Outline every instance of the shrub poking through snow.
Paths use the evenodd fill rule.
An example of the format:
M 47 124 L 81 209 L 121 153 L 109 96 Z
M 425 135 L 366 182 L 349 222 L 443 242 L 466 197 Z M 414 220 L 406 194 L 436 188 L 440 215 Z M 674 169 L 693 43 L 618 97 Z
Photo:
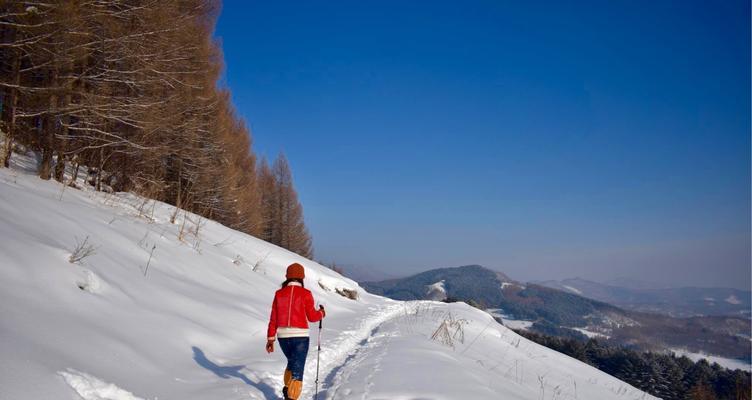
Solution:
M 459 341 L 460 343 L 464 343 L 464 326 L 469 322 L 464 319 L 455 319 L 451 313 L 448 313 L 446 317 L 442 321 L 439 326 L 434 332 L 431 337 L 431 339 L 449 347 L 455 348 L 455 341 Z
M 330 292 L 334 292 L 342 296 L 352 300 L 357 300 L 359 297 L 358 293 L 356 289 L 347 287 L 348 285 L 343 281 L 337 278 L 332 277 L 322 276 L 318 281 L 319 286 L 323 289 Z
M 352 289 L 340 288 L 336 288 L 335 290 L 337 294 L 352 300 L 357 300 L 358 298 L 358 293 L 356 290 Z
M 76 264 L 81 264 L 84 259 L 96 253 L 96 247 L 88 242 L 89 236 L 87 236 L 83 241 L 79 241 L 76 237 L 76 245 L 73 250 L 69 258 L 69 262 Z
M 252 269 L 254 272 L 258 272 L 260 271 L 259 268 L 268 257 L 271 253 L 272 252 L 267 252 L 266 255 L 255 262 L 253 266 L 252 265 Z

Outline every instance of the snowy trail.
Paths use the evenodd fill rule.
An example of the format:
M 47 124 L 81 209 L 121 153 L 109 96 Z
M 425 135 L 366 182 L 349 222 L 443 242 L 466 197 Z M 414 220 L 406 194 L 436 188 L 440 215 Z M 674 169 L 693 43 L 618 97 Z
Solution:
M 404 304 L 397 302 L 389 302 L 382 306 L 375 306 L 369 307 L 367 317 L 358 321 L 355 327 L 342 331 L 334 340 L 329 340 L 325 337 L 322 338 L 322 346 L 319 376 L 319 390 L 318 397 L 323 399 L 332 397 L 324 397 L 329 392 L 336 391 L 338 377 L 352 364 L 352 360 L 362 353 L 365 345 L 371 341 L 381 325 L 399 315 L 404 309 Z M 312 328 L 311 335 L 311 345 L 305 375 L 308 382 L 301 397 L 305 398 L 313 397 L 315 386 L 312 384 L 316 375 L 316 336 L 317 332 Z M 324 329 L 324 335 L 327 331 L 332 332 L 332 330 Z
M 381 369 L 381 362 L 386 353 L 390 338 L 390 334 L 381 332 L 381 324 L 373 329 L 366 338 L 361 341 L 355 351 L 348 356 L 344 363 L 331 370 L 329 374 L 324 381 L 323 389 L 319 391 L 318 397 L 322 399 L 329 400 L 340 398 L 355 398 L 364 399 L 368 398 L 370 390 L 373 385 L 372 379 L 375 373 Z M 354 372 L 364 368 L 369 368 L 372 373 L 366 376 L 366 379 L 362 382 L 362 389 L 359 397 L 352 397 L 353 390 L 349 389 L 344 389 L 340 390 L 343 384 L 349 381 Z

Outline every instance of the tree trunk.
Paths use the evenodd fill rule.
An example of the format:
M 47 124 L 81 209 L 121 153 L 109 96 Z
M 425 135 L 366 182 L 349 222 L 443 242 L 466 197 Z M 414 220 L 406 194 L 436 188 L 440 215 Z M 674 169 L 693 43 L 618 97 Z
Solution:
M 75 187 L 79 172 L 80 167 L 80 163 L 76 161 L 77 156 L 76 158 L 74 155 L 74 159 L 75 165 L 72 177 L 71 184 Z
M 55 89 L 57 86 L 57 70 L 53 68 L 51 80 L 53 90 L 50 95 L 49 100 L 49 110 L 45 119 L 45 123 L 42 130 L 42 161 L 39 167 L 39 177 L 44 180 L 49 180 L 51 177 L 51 165 L 54 151 L 55 135 L 57 128 L 56 117 L 57 119 L 57 110 L 58 94 Z
M 178 210 L 180 210 L 182 206 L 182 201 L 181 203 L 182 198 L 181 196 L 182 190 L 181 183 L 181 179 L 180 177 L 182 173 L 182 161 L 180 164 L 180 168 L 178 174 L 177 185 L 177 187 L 178 185 L 176 197 L 177 196 L 175 204 L 175 211 L 172 217 L 171 218 L 171 223 L 174 223 L 178 213 Z
M 104 148 L 100 148 L 99 151 L 99 163 L 97 171 L 96 180 L 95 190 L 97 191 L 101 191 L 101 184 L 103 173 L 103 169 L 105 161 L 104 152 Z
M 3 154 L 0 155 L 4 167 L 9 167 L 13 144 L 13 139 L 16 128 L 16 110 L 18 102 L 18 90 L 17 88 L 20 84 L 20 64 L 21 58 L 18 50 L 14 51 L 15 57 L 13 64 L 13 83 L 16 87 L 11 88 L 10 93 L 10 102 L 8 114 L 9 116 L 9 121 L 3 145 Z
M 57 162 L 55 166 L 55 171 L 54 175 L 56 180 L 64 183 L 65 161 L 65 153 L 67 149 L 67 141 L 69 117 L 67 112 L 61 125 L 61 134 L 57 141 Z M 71 102 L 71 96 L 70 87 L 66 87 L 66 93 L 64 97 L 63 104 L 61 104 L 61 109 L 65 110 Z

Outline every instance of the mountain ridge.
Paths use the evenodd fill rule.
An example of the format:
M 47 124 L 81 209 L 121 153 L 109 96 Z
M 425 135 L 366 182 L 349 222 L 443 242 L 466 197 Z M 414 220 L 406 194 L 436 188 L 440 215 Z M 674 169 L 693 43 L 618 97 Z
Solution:
M 750 315 L 752 292 L 735 288 L 717 287 L 701 287 L 693 286 L 669 288 L 641 288 L 629 287 L 597 282 L 577 277 L 561 280 L 534 281 L 540 285 L 572 292 L 597 300 L 606 302 L 629 310 L 664 314 L 674 317 L 719 316 L 736 316 L 749 318 Z
M 648 350 L 658 350 L 667 351 L 673 348 L 687 348 L 694 351 L 749 361 L 750 340 L 747 320 L 738 317 L 716 316 L 697 316 L 690 318 L 678 318 L 642 311 L 628 310 L 603 301 L 586 297 L 571 290 L 554 288 L 534 283 L 523 283 L 514 280 L 502 273 L 477 265 L 439 268 L 422 272 L 408 277 L 379 282 L 360 282 L 361 286 L 368 291 L 396 299 L 429 299 L 449 301 L 464 301 L 484 309 L 497 309 L 512 320 L 528 320 L 531 329 L 540 333 L 585 339 L 585 335 L 598 336 L 603 340 L 609 340 L 617 345 L 634 346 Z M 429 288 L 439 282 L 445 291 L 444 298 L 428 297 Z

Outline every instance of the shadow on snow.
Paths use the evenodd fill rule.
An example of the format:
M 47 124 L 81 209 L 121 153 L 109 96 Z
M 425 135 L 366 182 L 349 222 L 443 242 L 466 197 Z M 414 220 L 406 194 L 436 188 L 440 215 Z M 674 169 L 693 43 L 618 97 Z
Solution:
M 236 378 L 242 381 L 246 384 L 255 388 L 262 392 L 266 399 L 278 399 L 277 395 L 272 387 L 262 381 L 256 382 L 251 381 L 241 370 L 245 368 L 245 365 L 227 366 L 222 366 L 215 363 L 208 359 L 205 354 L 200 348 L 193 346 L 193 358 L 197 364 L 213 373 L 217 376 L 223 379 L 227 379 Z

